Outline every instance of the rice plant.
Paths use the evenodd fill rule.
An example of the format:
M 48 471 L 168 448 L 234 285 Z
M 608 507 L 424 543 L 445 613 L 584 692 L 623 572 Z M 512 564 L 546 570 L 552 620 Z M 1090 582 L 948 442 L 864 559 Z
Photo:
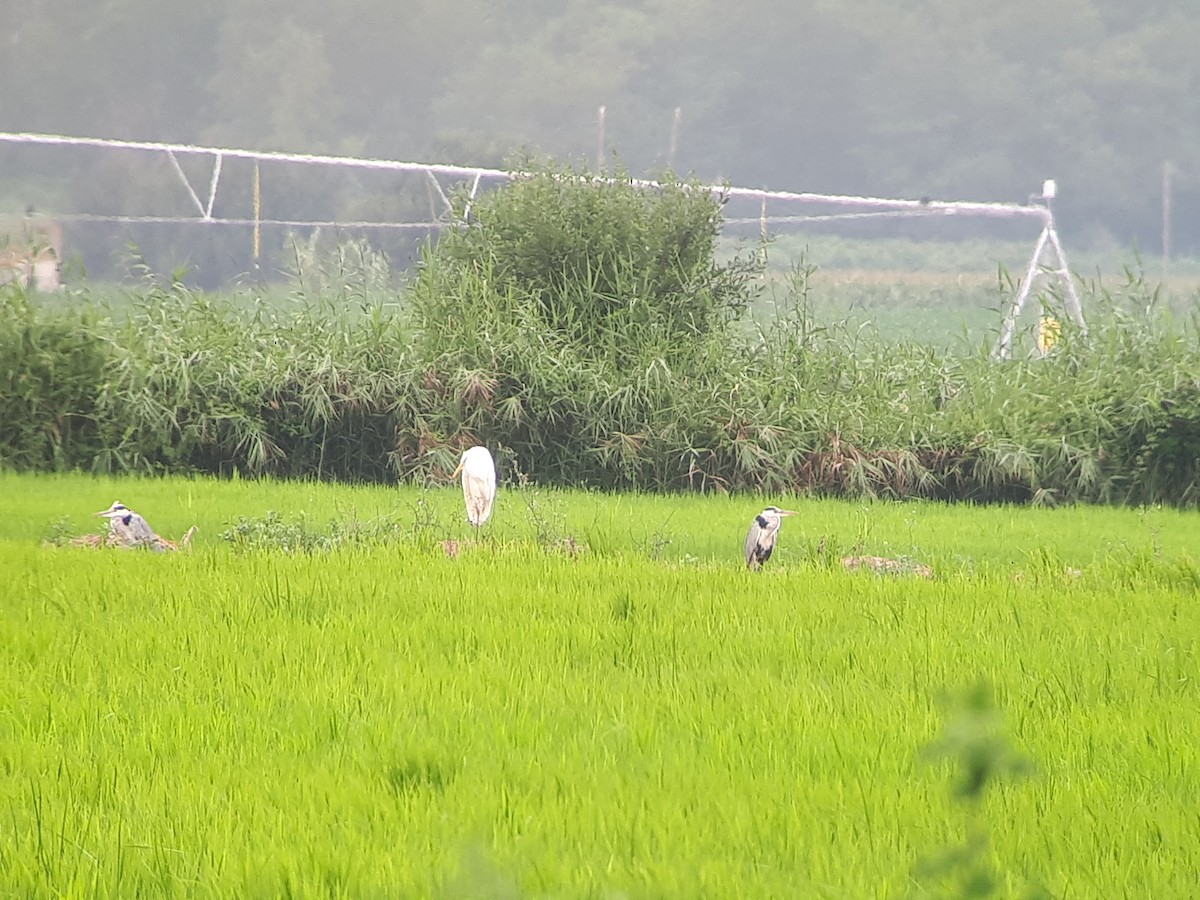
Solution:
M 0 562 L 10 587 L 0 602 L 0 797 L 9 831 L 0 846 L 0 890 L 20 896 L 679 896 L 930 896 L 981 871 L 997 893 L 1188 895 L 1200 860 L 1200 843 L 1187 797 L 1198 756 L 1196 524 L 1189 513 L 1168 509 L 983 507 L 780 498 L 799 510 L 767 571 L 746 573 L 739 551 L 755 498 L 608 494 L 510 485 L 500 492 L 489 538 L 449 555 L 438 541 L 466 537 L 459 490 L 218 479 L 1 474 Z M 89 528 L 88 515 L 116 495 L 135 503 L 162 534 L 196 522 L 201 530 L 189 553 L 156 554 L 40 546 L 42 536 Z M 1008 740 L 1035 764 L 1023 780 L 990 779 L 965 812 L 950 788 L 978 784 L 981 761 L 1002 760 L 991 720 L 947 715 L 940 699 L 983 679 L 1006 720 Z M 921 559 L 934 567 L 933 579 L 846 570 L 828 550 L 838 545 L 857 553 Z M 304 536 L 359 535 L 286 552 L 274 541 L 226 540 L 221 529 L 304 522 Z M 570 555 L 541 542 L 571 533 L 594 549 Z M 942 736 L 952 764 L 949 768 L 923 751 Z

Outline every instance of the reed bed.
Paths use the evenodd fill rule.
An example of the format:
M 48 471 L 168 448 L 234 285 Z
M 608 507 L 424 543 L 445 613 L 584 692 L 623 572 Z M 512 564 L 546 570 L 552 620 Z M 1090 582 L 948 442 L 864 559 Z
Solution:
M 982 345 L 965 354 L 914 343 L 891 344 L 875 331 L 819 323 L 796 305 L 760 331 L 692 340 L 684 364 L 630 345 L 634 360 L 588 358 L 550 333 L 508 322 L 504 334 L 481 332 L 488 346 L 420 350 L 399 302 L 339 310 L 309 302 L 199 297 L 182 290 L 148 293 L 119 320 L 94 307 L 60 312 L 7 294 L 0 340 L 5 382 L 0 460 L 13 469 L 141 473 L 186 472 L 378 481 L 425 480 L 452 466 L 459 447 L 481 440 L 498 449 L 503 465 L 538 482 L 647 490 L 803 490 L 831 494 L 1055 502 L 1196 502 L 1197 342 L 1193 324 L 1156 309 L 1147 285 L 1135 281 L 1118 292 L 1099 287 L 1088 300 L 1092 326 L 1087 339 L 1069 333 L 1052 357 L 995 364 Z M 1145 299 L 1149 311 L 1129 311 Z
M 424 482 L 451 468 L 460 449 L 478 442 L 495 448 L 506 471 L 537 483 L 655 491 L 803 491 L 828 495 L 1034 502 L 1169 503 L 1192 507 L 1200 497 L 1194 448 L 1200 435 L 1200 344 L 1194 319 L 1164 303 L 1159 288 L 1131 269 L 1120 282 L 1081 282 L 1090 330 L 1065 327 L 1052 353 L 999 364 L 988 358 L 993 334 L 968 331 L 960 341 L 897 339 L 883 328 L 827 316 L 844 287 L 822 287 L 815 266 L 800 263 L 787 278 L 763 278 L 762 260 L 753 247 L 731 257 L 717 254 L 720 202 L 672 181 L 656 194 L 558 171 L 516 183 L 473 206 L 471 228 L 450 230 L 425 252 L 408 285 L 389 283 L 378 256 L 339 249 L 333 264 L 296 274 L 291 295 L 255 288 L 217 298 L 151 277 L 121 298 L 119 313 L 85 290 L 73 305 L 4 287 L 0 301 L 0 465 L 20 470 L 134 473 L 207 473 L 380 482 Z M 944 335 L 954 299 L 946 289 L 931 297 L 918 286 L 903 305 Z M 1043 295 L 1038 304 L 1053 313 L 1057 298 Z M 978 305 L 978 287 L 963 302 Z

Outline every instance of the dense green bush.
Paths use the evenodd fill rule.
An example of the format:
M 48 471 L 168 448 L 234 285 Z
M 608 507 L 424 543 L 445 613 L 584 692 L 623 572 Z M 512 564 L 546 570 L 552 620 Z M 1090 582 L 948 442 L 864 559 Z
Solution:
M 56 297 L 32 300 L 10 285 L 0 306 L 0 464 L 23 469 L 232 472 L 356 480 L 422 479 L 449 471 L 462 447 L 480 441 L 494 448 L 508 477 L 609 488 L 786 491 L 1046 502 L 1168 502 L 1195 505 L 1200 499 L 1200 330 L 1191 318 L 1171 318 L 1153 287 L 1134 274 L 1119 286 L 1082 284 L 1090 331 L 1067 329 L 1051 356 L 994 363 L 983 340 L 967 351 L 887 339 L 869 329 L 813 318 L 811 268 L 799 268 L 773 298 L 777 314 L 756 324 L 740 312 L 754 297 L 747 263 L 717 264 L 711 248 L 716 201 L 674 184 L 645 196 L 623 183 L 593 184 L 555 172 L 486 197 L 473 212 L 473 224 L 428 248 L 416 281 L 402 296 L 341 291 L 334 304 L 323 295 L 205 297 L 174 283 L 133 290 L 119 316 L 90 301 L 66 305 Z M 646 243 L 656 227 L 676 236 L 675 242 Z M 556 228 L 539 232 L 541 218 L 558 216 Z
M 673 180 L 647 191 L 622 176 L 602 181 L 571 170 L 552 169 L 484 197 L 472 208 L 469 226 L 447 234 L 427 249 L 408 297 L 415 336 L 414 353 L 424 364 L 408 411 L 399 424 L 398 459 L 406 472 L 426 465 L 425 448 L 481 442 L 503 445 L 519 467 L 541 478 L 622 487 L 660 487 L 670 481 L 670 454 L 679 452 L 679 392 L 720 378 L 734 329 L 753 296 L 757 260 L 738 257 L 718 263 L 716 250 L 721 218 L 720 199 Z
M 633 184 L 625 174 L 604 181 L 569 169 L 548 169 L 535 177 L 519 179 L 473 204 L 469 226 L 451 231 L 426 248 L 410 300 L 426 353 L 461 349 L 466 342 L 490 337 L 492 330 L 515 322 L 545 332 L 595 358 L 623 361 L 648 342 L 660 353 L 685 356 L 691 341 L 721 332 L 746 310 L 758 261 L 738 257 L 721 264 L 715 258 L 721 223 L 721 200 L 693 186 L 670 180 L 652 191 Z

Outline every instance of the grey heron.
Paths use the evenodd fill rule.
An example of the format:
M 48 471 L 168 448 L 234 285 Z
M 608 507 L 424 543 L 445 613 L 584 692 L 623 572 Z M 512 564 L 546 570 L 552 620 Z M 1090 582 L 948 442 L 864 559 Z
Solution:
M 141 515 L 131 510 L 119 501 L 115 501 L 109 509 L 94 514 L 109 519 L 111 536 L 121 545 L 135 547 L 148 547 L 155 550 L 162 549 L 157 535 Z
M 497 476 L 493 458 L 487 448 L 482 446 L 474 446 L 463 452 L 460 462 L 451 477 L 457 477 L 461 473 L 462 485 L 468 520 L 475 527 L 481 527 L 490 517 L 496 493 Z
M 786 510 L 772 505 L 767 507 L 755 517 L 751 524 L 745 545 L 745 555 L 747 566 L 752 570 L 758 570 L 770 557 L 774 549 L 783 517 L 795 515 L 794 511 Z

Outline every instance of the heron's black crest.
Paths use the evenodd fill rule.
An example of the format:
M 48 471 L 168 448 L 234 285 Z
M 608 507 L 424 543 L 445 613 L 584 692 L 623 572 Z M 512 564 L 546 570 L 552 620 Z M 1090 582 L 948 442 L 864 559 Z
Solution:
M 768 527 L 768 523 L 766 519 L 760 514 L 756 516 L 756 521 L 760 528 L 765 529 Z
M 127 512 L 121 519 L 122 523 L 127 526 L 130 524 L 132 518 L 132 514 Z

